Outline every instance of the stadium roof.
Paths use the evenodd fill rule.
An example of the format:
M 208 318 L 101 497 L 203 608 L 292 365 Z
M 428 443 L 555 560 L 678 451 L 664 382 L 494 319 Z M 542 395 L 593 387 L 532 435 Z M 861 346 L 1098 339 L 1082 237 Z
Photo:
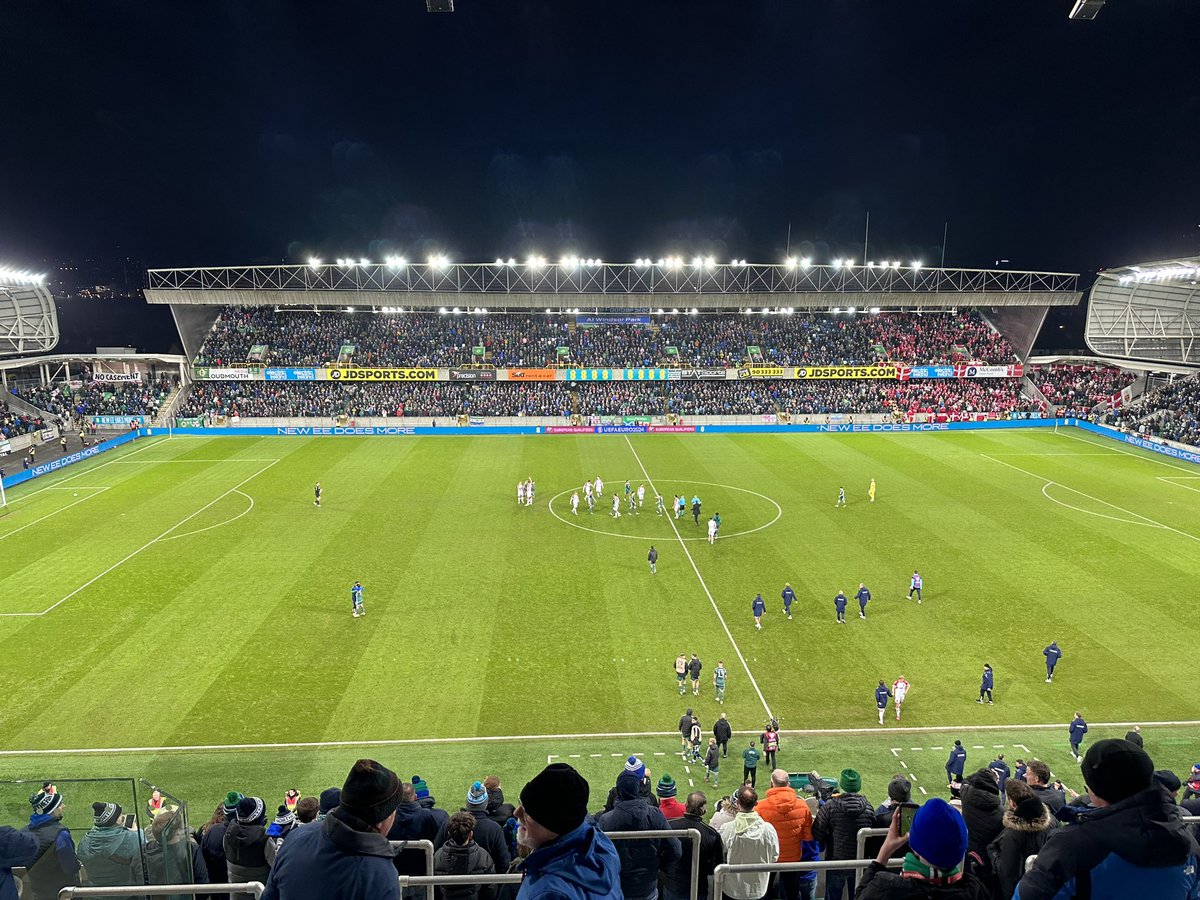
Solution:
M 393 257 L 383 262 L 357 260 L 291 265 L 149 270 L 146 296 L 149 303 L 182 305 L 413 306 L 461 305 L 524 309 L 576 307 L 594 309 L 644 309 L 671 304 L 709 310 L 780 305 L 816 309 L 850 305 L 891 307 L 1028 306 L 1035 307 L 1077 305 L 1081 298 L 1076 273 L 930 268 L 916 262 L 839 260 L 821 266 L 799 258 L 776 264 L 718 263 L 710 258 L 641 260 L 614 264 L 592 259 L 565 259 L 560 261 L 499 259 L 491 263 L 452 263 L 442 256 L 417 263 Z
M 0 267 L 0 356 L 46 352 L 56 346 L 59 340 L 59 331 L 55 304 L 42 276 Z
M 1093 352 L 1107 356 L 1193 366 L 1200 364 L 1200 257 L 1190 257 L 1125 266 L 1100 272 L 1090 294 L 1084 340 Z

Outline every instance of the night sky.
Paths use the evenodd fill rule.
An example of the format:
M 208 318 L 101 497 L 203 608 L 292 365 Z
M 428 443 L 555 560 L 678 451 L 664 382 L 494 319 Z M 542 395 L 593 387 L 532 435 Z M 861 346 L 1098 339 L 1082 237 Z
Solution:
M 458 0 L 455 14 L 427 14 L 423 0 L 318 3 L 307 0 L 88 0 L 7 0 L 1 5 L 3 114 L 0 118 L 0 256 L 6 262 L 131 256 L 149 266 L 211 265 L 400 253 L 416 259 L 438 250 L 459 261 L 569 252 L 612 260 L 697 252 L 769 262 L 783 257 L 790 222 L 793 252 L 824 260 L 859 253 L 869 209 L 872 256 L 939 262 L 944 222 L 949 222 L 947 264 L 1078 271 L 1200 251 L 1200 4 L 1191 0 L 1111 0 L 1094 23 L 1067 20 L 1072 0 L 1026 2 L 797 0 Z

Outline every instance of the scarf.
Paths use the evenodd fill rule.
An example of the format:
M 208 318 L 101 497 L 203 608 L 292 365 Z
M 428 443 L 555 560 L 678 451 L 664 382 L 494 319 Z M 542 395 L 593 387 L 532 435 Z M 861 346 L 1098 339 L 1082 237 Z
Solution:
M 956 883 L 963 878 L 963 867 L 962 863 L 950 870 L 937 869 L 919 858 L 914 853 L 910 852 L 905 855 L 902 870 L 901 877 L 908 879 L 918 879 L 934 885 L 947 885 Z

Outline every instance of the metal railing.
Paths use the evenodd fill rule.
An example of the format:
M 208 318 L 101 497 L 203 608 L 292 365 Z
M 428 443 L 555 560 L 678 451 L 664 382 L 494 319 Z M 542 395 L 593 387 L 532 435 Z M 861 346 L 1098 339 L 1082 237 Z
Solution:
M 874 864 L 875 860 L 844 860 L 786 863 L 722 864 L 717 866 L 713 874 L 713 898 L 723 898 L 723 883 L 728 876 L 746 873 L 805 872 L 837 871 L 849 869 L 862 870 Z M 900 868 L 903 864 L 903 858 L 891 858 L 885 865 L 889 868 Z
M 425 856 L 425 862 L 426 876 L 433 876 L 433 867 L 434 847 L 432 841 L 425 839 L 416 839 L 418 840 L 388 841 L 396 855 L 405 850 L 421 850 Z M 427 900 L 435 900 L 433 884 L 429 884 L 426 894 Z M 409 876 L 401 876 L 402 883 L 404 878 Z
M 883 836 L 887 834 L 889 830 L 888 828 L 867 827 L 858 829 L 856 841 L 856 858 L 864 858 L 866 840 L 871 837 Z
M 117 887 L 88 887 L 68 886 L 61 889 L 58 895 L 59 900 L 68 900 L 85 897 L 154 897 L 179 895 L 194 896 L 212 894 L 251 894 L 256 898 L 260 898 L 265 888 L 263 884 L 258 882 L 240 883 L 157 885 L 141 885 Z

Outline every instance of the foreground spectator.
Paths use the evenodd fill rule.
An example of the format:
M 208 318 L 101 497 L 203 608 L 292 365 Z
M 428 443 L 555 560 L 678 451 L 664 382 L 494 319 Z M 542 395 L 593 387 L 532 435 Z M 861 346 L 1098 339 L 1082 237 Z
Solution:
M 81 839 L 78 849 L 78 857 L 86 868 L 89 886 L 128 886 L 143 884 L 142 865 L 142 840 L 137 830 L 124 827 L 122 823 L 123 810 L 119 804 L 96 802 L 92 804 L 94 826 Z
M 16 884 L 12 874 L 12 868 L 30 866 L 37 855 L 39 847 L 37 839 L 29 833 L 15 829 L 9 826 L 0 826 L 0 900 L 17 900 L 18 896 Z
M 264 801 L 257 797 L 243 797 L 237 804 L 235 816 L 228 826 L 223 841 L 227 862 L 228 876 L 232 883 L 266 882 L 270 871 L 266 858 L 266 822 Z M 236 895 L 244 900 L 248 900 L 249 894 Z
M 479 876 L 493 874 L 497 872 L 492 856 L 472 839 L 477 820 L 471 813 L 460 811 L 449 817 L 446 842 L 436 851 L 433 862 L 435 875 Z M 496 895 L 495 885 L 450 885 L 438 887 L 437 896 L 446 900 L 489 900 Z
M 397 900 L 401 894 L 393 860 L 394 854 L 386 836 L 392 825 L 400 798 L 400 781 L 394 773 L 374 760 L 360 759 L 353 766 L 341 790 L 340 805 L 329 813 L 320 826 L 302 828 L 292 833 L 282 846 L 263 895 L 264 900 Z
M 941 900 L 990 900 L 990 895 L 985 886 L 973 875 L 963 872 L 968 840 L 966 825 L 961 815 L 940 797 L 926 800 L 914 817 L 909 834 L 905 836 L 898 834 L 900 810 L 895 810 L 888 833 L 874 862 L 865 870 L 856 900 L 907 900 L 911 898 L 937 898 Z M 902 872 L 898 874 L 887 870 L 885 864 L 905 847 L 906 842 L 910 850 L 903 858 Z
M 63 797 L 52 784 L 46 783 L 42 790 L 30 796 L 30 803 L 33 809 L 26 831 L 36 839 L 38 845 L 37 858 L 28 868 L 28 875 L 33 891 L 34 900 L 56 900 L 60 889 L 69 885 L 78 885 L 80 865 L 70 831 L 61 822 L 65 809 Z
M 728 864 L 762 864 L 778 862 L 780 853 L 780 842 L 776 830 L 757 813 L 758 795 L 752 786 L 742 785 L 735 794 L 736 812 L 734 820 L 724 825 L 720 832 Z M 729 875 L 724 884 L 724 895 L 735 900 L 758 900 L 766 896 L 770 880 L 769 872 L 748 872 Z
M 620 875 L 621 889 L 626 900 L 656 900 L 660 867 L 668 867 L 681 857 L 680 841 L 676 838 L 653 838 L 645 840 L 622 840 L 617 847 L 620 863 Z M 602 831 L 646 831 L 667 829 L 667 821 L 660 809 L 641 797 L 641 782 L 635 773 L 623 771 L 617 780 L 617 799 L 612 811 L 600 814 L 596 819 L 596 827 Z
M 857 834 L 859 829 L 872 827 L 874 823 L 874 810 L 865 796 L 861 794 L 861 777 L 854 769 L 843 769 L 839 779 L 839 792 L 819 809 L 813 827 L 813 836 L 826 847 L 826 860 L 843 860 L 857 858 Z M 848 887 L 847 897 L 855 897 L 856 869 L 826 870 L 826 900 L 841 900 L 844 887 Z
M 683 804 L 679 803 L 677 796 L 677 784 L 669 773 L 665 773 L 660 779 L 656 788 L 659 809 L 667 820 L 680 817 L 685 814 L 686 810 Z
M 197 831 L 197 839 L 203 854 L 211 883 L 228 883 L 228 866 L 224 848 L 224 838 L 229 823 L 236 814 L 237 803 L 244 797 L 238 792 L 232 791 L 227 794 L 225 802 L 217 806 L 211 819 Z
M 1052 900 L 1089 895 L 1096 900 L 1108 897 L 1142 897 L 1157 900 L 1192 900 L 1200 890 L 1200 876 L 1197 871 L 1200 849 L 1169 794 L 1153 780 L 1154 765 L 1146 752 L 1123 740 L 1108 739 L 1095 742 L 1084 756 L 1081 772 L 1096 811 L 1071 826 L 1056 831 L 1041 850 L 1031 870 L 1021 880 L 1012 900 Z
M 506 802 L 499 776 L 489 775 L 482 781 L 488 795 L 487 810 L 487 817 L 503 827 L 515 814 L 515 807 L 510 803 Z
M 517 814 L 524 842 L 532 850 L 524 863 L 524 877 L 517 895 L 518 900 L 623 900 L 620 882 L 620 860 L 611 840 L 586 821 L 589 792 L 588 783 L 568 764 L 556 763 L 548 766 L 522 788 Z
M 278 807 L 277 815 L 271 825 L 267 828 L 266 835 L 265 856 L 269 866 L 273 865 L 283 841 L 296 826 L 296 814 L 284 804 Z
M 756 807 L 757 812 L 777 833 L 779 845 L 779 863 L 814 861 L 820 857 L 812 832 L 813 816 L 808 806 L 790 785 L 788 774 L 784 769 L 774 769 L 771 774 L 771 786 Z M 781 872 L 779 878 L 781 900 L 810 900 L 814 895 L 817 872 Z
M 1044 803 L 1053 815 L 1057 815 L 1058 811 L 1066 804 L 1066 798 L 1064 790 L 1049 783 L 1051 775 L 1048 765 L 1043 761 L 1034 759 L 1029 762 L 1026 773 L 1026 781 L 1033 790 L 1034 794 Z
M 418 802 L 413 784 L 406 782 L 401 785 L 400 796 L 393 823 L 387 835 L 390 841 L 407 841 L 428 840 L 435 843 L 444 824 L 448 822 L 445 811 L 425 807 Z M 422 851 L 414 849 L 403 849 L 395 855 L 395 865 L 399 875 L 424 875 L 426 871 L 426 857 Z M 427 893 L 423 887 L 405 887 L 403 893 L 408 900 L 423 900 Z
M 697 791 L 688 795 L 684 815 L 667 821 L 669 828 L 683 830 L 694 829 L 700 832 L 698 900 L 708 900 L 711 876 L 717 865 L 724 862 L 724 849 L 719 833 L 702 820 L 707 811 L 707 796 L 702 792 Z M 681 838 L 681 856 L 677 861 L 664 869 L 663 900 L 687 900 L 690 896 L 691 865 L 693 848 L 691 839 Z
M 971 857 L 975 873 L 984 878 L 990 866 L 987 848 L 1000 834 L 1003 829 L 1003 813 L 996 769 L 982 768 L 973 773 L 964 780 L 960 793 L 962 816 L 966 824 L 968 833 L 968 853 Z
M 1007 808 L 1003 817 L 1003 832 L 987 847 L 998 897 L 1010 898 L 1025 871 L 1025 861 L 1029 856 L 1038 854 L 1058 824 L 1048 809 L 1033 793 L 1032 789 L 1022 782 L 1011 780 L 1006 784 Z

